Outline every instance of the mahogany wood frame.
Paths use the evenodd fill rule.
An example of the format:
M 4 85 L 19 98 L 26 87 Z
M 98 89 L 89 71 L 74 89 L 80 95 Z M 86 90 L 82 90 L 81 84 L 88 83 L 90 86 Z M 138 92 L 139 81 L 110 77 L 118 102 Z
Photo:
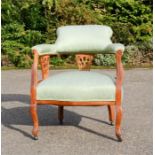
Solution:
M 121 129 L 122 111 L 122 107 L 121 103 L 122 97 L 121 99 L 122 93 L 122 85 L 124 76 L 124 72 L 123 67 L 121 60 L 123 52 L 120 50 L 117 51 L 115 55 L 116 55 L 116 101 L 98 101 L 94 102 L 94 101 L 87 102 L 83 102 L 79 101 L 80 102 L 65 101 L 45 100 L 37 100 L 36 97 L 36 90 L 37 84 L 48 77 L 49 71 L 49 59 L 50 55 L 47 55 L 39 56 L 37 50 L 33 50 L 34 57 L 33 66 L 32 64 L 31 82 L 31 86 L 30 97 L 31 95 L 30 104 L 30 110 L 33 122 L 34 128 L 33 126 L 32 134 L 34 137 L 34 139 L 38 139 L 39 125 L 38 117 L 37 112 L 37 105 L 40 104 L 46 104 L 57 105 L 58 107 L 58 118 L 61 125 L 63 122 L 63 116 L 64 118 L 63 112 L 64 106 L 100 106 L 107 105 L 109 114 L 109 120 L 113 126 L 114 121 L 115 119 L 115 133 L 118 139 L 118 141 L 122 141 L 121 134 Z M 78 54 L 77 56 L 76 54 L 76 59 L 80 57 L 80 55 L 81 55 L 82 59 L 85 56 L 90 59 L 89 63 L 90 64 L 82 67 L 80 63 L 79 69 L 83 70 L 87 69 L 88 70 L 91 68 L 88 66 L 91 65 L 92 60 L 93 56 L 88 54 L 83 54 Z M 42 76 L 42 80 L 38 81 L 38 65 L 40 61 L 41 66 Z M 116 118 L 114 115 L 114 111 L 116 111 Z M 76 60 L 78 65 L 78 60 Z

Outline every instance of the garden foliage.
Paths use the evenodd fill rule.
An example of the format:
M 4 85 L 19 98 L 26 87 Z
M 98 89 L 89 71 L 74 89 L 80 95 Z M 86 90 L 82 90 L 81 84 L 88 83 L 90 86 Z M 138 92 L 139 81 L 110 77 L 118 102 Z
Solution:
M 153 2 L 149 0 L 2 0 L 2 31 L 2 65 L 8 66 L 9 65 L 13 65 L 17 67 L 30 67 L 32 62 L 32 58 L 31 47 L 37 44 L 44 43 L 53 43 L 56 38 L 56 27 L 64 25 L 87 24 L 96 24 L 107 25 L 111 26 L 114 32 L 112 40 L 115 42 L 121 42 L 126 46 L 126 50 L 123 58 L 123 62 L 127 64 L 130 63 L 137 64 L 135 63 L 152 62 L 152 10 Z M 101 54 L 96 56 L 93 64 L 100 65 L 114 65 L 114 56 L 106 56 Z M 55 65 L 65 63 L 65 59 L 59 60 L 61 58 L 56 58 L 54 57 L 52 61 Z M 66 58 L 67 62 L 69 58 L 73 59 L 73 57 Z

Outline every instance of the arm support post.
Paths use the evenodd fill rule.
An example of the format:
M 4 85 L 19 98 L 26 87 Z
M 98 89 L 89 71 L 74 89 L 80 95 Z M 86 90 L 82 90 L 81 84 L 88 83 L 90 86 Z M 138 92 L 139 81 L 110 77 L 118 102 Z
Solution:
M 48 77 L 49 73 L 49 60 L 50 56 L 49 55 L 45 55 L 40 57 L 40 61 L 42 73 L 42 80 L 46 79 Z
M 122 51 L 120 50 L 119 49 L 116 53 L 116 75 L 117 73 L 116 80 L 116 119 L 115 132 L 117 137 L 119 141 L 122 141 L 121 134 L 121 129 L 120 125 L 121 127 L 122 115 L 122 104 L 121 106 L 122 98 L 122 85 L 124 76 L 124 72 L 123 67 L 121 60 L 122 56 Z
M 116 102 L 117 104 L 121 104 L 122 96 L 122 87 L 124 76 L 124 71 L 123 66 L 121 60 L 123 54 L 124 53 L 120 50 L 116 52 Z
M 38 60 L 39 56 L 37 51 L 35 50 L 33 50 L 34 55 L 34 59 L 31 72 L 31 102 L 35 102 L 36 98 L 36 88 L 38 81 Z

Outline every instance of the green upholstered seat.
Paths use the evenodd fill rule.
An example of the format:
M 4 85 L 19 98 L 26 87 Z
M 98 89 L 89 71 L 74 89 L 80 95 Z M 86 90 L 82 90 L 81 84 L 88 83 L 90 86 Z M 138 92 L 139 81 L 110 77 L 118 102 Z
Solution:
M 47 79 L 38 84 L 37 89 L 37 100 L 49 100 L 68 101 L 115 101 L 115 93 L 116 89 L 114 80 L 109 76 L 105 74 L 92 71 L 64 71 L 66 72 L 58 73 L 56 74 L 51 76 Z
M 112 30 L 109 26 L 101 25 L 73 25 L 71 26 L 63 26 L 58 28 L 57 31 L 57 38 L 55 42 L 55 44 L 43 44 L 32 47 L 32 49 L 36 49 L 38 51 L 39 55 L 49 54 L 64 53 L 116 53 L 118 49 L 124 51 L 124 45 L 119 43 L 112 43 L 111 39 L 113 31 Z

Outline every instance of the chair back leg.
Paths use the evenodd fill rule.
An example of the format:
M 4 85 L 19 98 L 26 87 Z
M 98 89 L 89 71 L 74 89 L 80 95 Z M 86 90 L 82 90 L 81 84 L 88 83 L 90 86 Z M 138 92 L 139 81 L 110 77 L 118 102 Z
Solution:
M 121 105 L 117 105 L 116 103 L 116 121 L 115 130 L 116 136 L 120 142 L 122 141 L 121 134 L 121 128 L 122 114 L 122 106 Z
M 114 118 L 115 120 L 114 113 L 114 106 L 113 105 L 109 105 L 107 106 L 108 108 L 109 120 L 111 125 L 114 125 Z
M 64 113 L 64 106 L 58 106 L 58 116 L 59 122 L 62 126 L 63 123 Z
M 32 118 L 33 123 L 34 127 L 33 125 L 32 135 L 33 135 L 35 140 L 39 139 L 38 138 L 39 126 L 38 118 L 37 109 L 37 104 L 32 102 L 31 102 L 30 106 L 30 110 Z

